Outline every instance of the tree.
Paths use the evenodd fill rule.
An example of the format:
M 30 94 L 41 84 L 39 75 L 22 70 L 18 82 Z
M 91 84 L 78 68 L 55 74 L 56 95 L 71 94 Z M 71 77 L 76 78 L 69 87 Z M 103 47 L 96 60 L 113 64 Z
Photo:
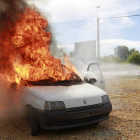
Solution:
M 134 54 L 132 53 L 136 52 L 136 49 L 134 48 L 129 50 L 129 55 Z
M 101 57 L 101 62 L 104 63 L 116 63 L 125 62 L 127 60 L 119 58 L 118 56 L 110 55 L 109 56 L 105 56 Z
M 115 55 L 110 55 L 108 56 L 104 56 L 100 58 L 100 61 L 104 63 L 109 63 L 113 62 L 114 56 Z
M 135 52 L 128 56 L 127 60 L 129 63 L 136 64 L 140 64 L 140 54 L 138 50 L 137 52 Z
M 113 61 L 113 62 L 118 63 L 124 62 L 127 61 L 123 58 L 117 57 L 119 56 L 114 56 Z
M 129 55 L 133 54 L 135 52 L 140 52 L 134 48 L 133 48 L 129 50 Z
M 123 60 L 123 59 L 127 60 L 127 55 L 129 55 L 129 48 L 125 46 L 117 46 L 114 50 L 115 57 L 116 56 L 120 57 L 119 58 Z

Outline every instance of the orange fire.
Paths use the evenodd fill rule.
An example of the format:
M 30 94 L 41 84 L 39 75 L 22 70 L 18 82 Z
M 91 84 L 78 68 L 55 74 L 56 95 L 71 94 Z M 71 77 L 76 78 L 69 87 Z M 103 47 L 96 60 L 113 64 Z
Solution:
M 5 107 L 1 105 L 0 106 L 0 111 L 5 110 Z
M 35 81 L 47 79 L 48 80 L 52 83 L 60 81 L 68 80 L 72 80 L 76 79 L 75 73 L 76 75 L 77 73 L 76 68 L 69 62 L 67 57 L 65 55 L 66 66 L 62 65 L 61 60 L 52 56 L 50 53 L 49 48 L 50 43 L 51 39 L 51 33 L 47 32 L 45 29 L 47 28 L 48 24 L 47 20 L 44 19 L 39 13 L 34 10 L 27 8 L 26 8 L 25 12 L 20 15 L 20 19 L 16 22 L 15 26 L 11 29 L 9 30 L 5 28 L 0 32 L 0 47 L 1 51 L 0 53 L 1 57 L 0 64 L 0 76 L 5 79 L 6 78 L 10 83 L 15 82 L 19 84 L 21 81 L 21 79 L 29 81 Z

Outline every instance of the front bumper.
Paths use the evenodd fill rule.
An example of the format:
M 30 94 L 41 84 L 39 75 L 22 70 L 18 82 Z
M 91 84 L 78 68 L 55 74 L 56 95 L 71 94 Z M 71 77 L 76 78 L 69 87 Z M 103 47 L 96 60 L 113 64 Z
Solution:
M 112 105 L 113 104 L 109 103 L 102 106 L 102 107 L 90 109 L 86 110 L 70 112 L 64 111 L 44 111 L 35 109 L 37 115 L 41 126 L 41 128 L 51 130 L 63 129 L 77 127 L 81 126 L 86 125 L 97 123 L 103 121 L 107 119 L 109 119 L 109 115 L 112 110 Z

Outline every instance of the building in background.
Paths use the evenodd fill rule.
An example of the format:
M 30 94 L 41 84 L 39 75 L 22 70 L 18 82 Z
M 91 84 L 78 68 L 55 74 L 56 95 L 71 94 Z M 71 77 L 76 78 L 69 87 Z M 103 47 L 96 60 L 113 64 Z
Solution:
M 75 44 L 75 52 L 74 50 L 75 54 L 75 57 L 76 61 L 91 62 L 95 61 L 96 59 L 96 41 L 94 40 L 90 40 L 92 41 L 77 42 Z

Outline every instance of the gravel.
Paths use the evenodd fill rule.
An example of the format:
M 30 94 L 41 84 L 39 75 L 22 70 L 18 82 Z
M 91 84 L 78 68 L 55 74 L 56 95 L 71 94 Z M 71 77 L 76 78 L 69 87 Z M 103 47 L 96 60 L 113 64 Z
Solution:
M 28 122 L 24 120 L 22 116 L 15 118 L 10 119 L 4 118 L 3 117 L 0 121 L 0 140 L 2 139 L 11 140 L 99 140 L 132 140 L 139 140 L 140 138 L 140 95 L 139 95 L 132 97 L 128 98 L 118 97 L 114 97 L 110 96 L 111 101 L 113 105 L 113 110 L 111 114 L 110 115 L 110 119 L 100 123 L 99 125 L 90 125 L 82 127 L 71 129 L 62 130 L 54 131 L 50 131 L 42 130 L 41 134 L 37 137 L 33 137 L 30 135 L 30 131 L 29 124 Z M 140 79 L 106 79 L 106 90 L 108 94 L 119 95 L 131 95 L 136 93 L 140 91 Z

